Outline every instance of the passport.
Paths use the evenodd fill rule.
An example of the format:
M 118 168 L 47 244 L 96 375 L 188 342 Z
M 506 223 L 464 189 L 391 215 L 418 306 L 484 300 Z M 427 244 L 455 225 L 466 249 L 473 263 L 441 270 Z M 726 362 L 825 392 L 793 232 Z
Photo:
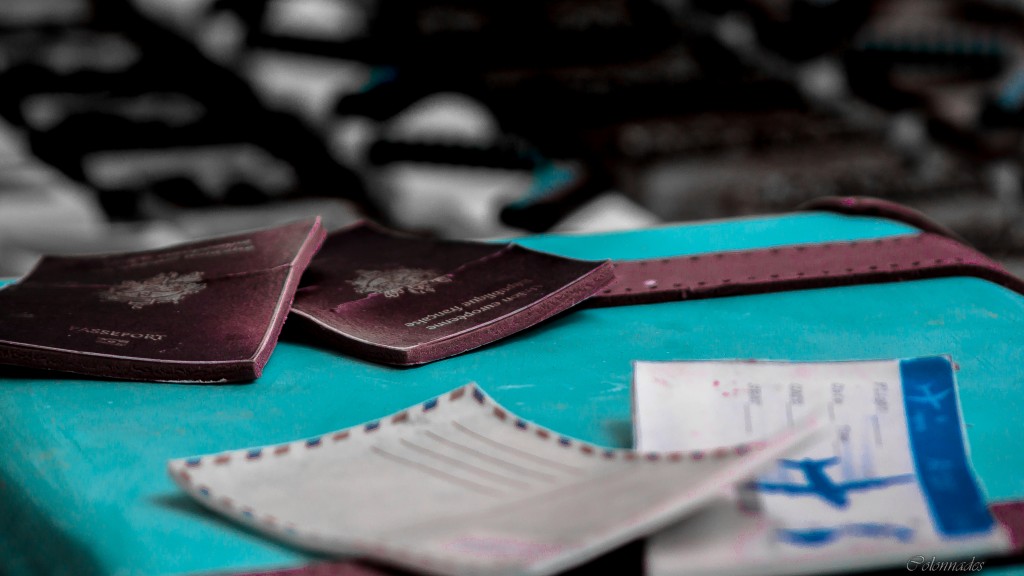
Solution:
M 575 260 L 526 249 L 518 245 L 460 241 L 430 240 L 401 235 L 371 223 L 363 222 L 330 235 L 304 277 L 292 310 L 315 334 L 345 352 L 367 360 L 394 365 L 417 365 L 449 357 L 506 337 L 565 310 L 593 295 L 614 279 L 611 263 Z
M 29 275 L 0 292 L 0 363 L 105 377 L 149 381 L 202 382 L 244 381 L 258 378 L 274 347 L 302 273 L 326 236 L 318 217 L 267 229 L 142 252 L 94 256 L 44 257 Z

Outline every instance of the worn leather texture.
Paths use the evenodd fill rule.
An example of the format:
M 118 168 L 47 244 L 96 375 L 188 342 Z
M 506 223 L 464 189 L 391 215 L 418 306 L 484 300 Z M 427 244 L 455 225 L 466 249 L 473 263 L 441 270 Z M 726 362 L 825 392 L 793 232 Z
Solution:
M 966 240 L 954 231 L 947 227 L 931 219 L 921 212 L 902 204 L 883 199 L 865 196 L 824 196 L 809 201 L 801 205 L 798 209 L 810 211 L 825 211 L 849 215 L 859 216 L 878 217 L 905 223 L 922 231 L 947 237 L 956 240 L 961 243 L 967 244 Z
M 920 233 L 915 235 L 860 241 L 815 243 L 756 250 L 729 251 L 681 257 L 614 262 L 616 281 L 586 303 L 593 306 L 615 306 L 841 286 L 959 276 L 975 276 L 1006 287 L 1024 295 L 1024 283 L 995 261 L 956 240 L 934 233 Z

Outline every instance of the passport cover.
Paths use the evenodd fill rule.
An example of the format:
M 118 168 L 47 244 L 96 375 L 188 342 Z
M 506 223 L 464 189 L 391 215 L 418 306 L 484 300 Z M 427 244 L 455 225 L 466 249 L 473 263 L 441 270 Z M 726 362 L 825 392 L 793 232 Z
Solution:
M 302 273 L 326 235 L 317 217 L 269 229 L 144 252 L 84 257 L 45 257 L 26 278 L 0 292 L 0 363 L 115 378 L 153 381 L 218 382 L 250 380 L 259 376 L 276 342 Z
M 340 349 L 358 357 L 387 364 L 404 365 L 421 364 L 452 356 L 494 341 L 527 328 L 586 299 L 614 279 L 611 263 L 575 260 L 533 251 L 516 245 L 429 240 L 403 236 L 369 223 L 363 222 L 329 236 L 322 251 L 314 259 L 295 298 L 292 311 Z

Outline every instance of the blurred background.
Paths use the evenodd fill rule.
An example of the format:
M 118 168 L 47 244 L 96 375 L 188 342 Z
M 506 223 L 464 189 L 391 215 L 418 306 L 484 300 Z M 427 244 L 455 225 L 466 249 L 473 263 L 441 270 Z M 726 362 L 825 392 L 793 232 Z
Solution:
M 670 222 L 789 211 L 808 200 L 825 195 L 871 195 L 907 203 L 955 230 L 983 251 L 1024 273 L 1024 0 L 6 0 L 0 0 L 0 277 L 24 275 L 41 255 L 139 250 L 321 214 L 331 230 L 367 216 L 408 232 L 446 238 L 495 238 L 549 231 L 599 231 L 645 227 Z

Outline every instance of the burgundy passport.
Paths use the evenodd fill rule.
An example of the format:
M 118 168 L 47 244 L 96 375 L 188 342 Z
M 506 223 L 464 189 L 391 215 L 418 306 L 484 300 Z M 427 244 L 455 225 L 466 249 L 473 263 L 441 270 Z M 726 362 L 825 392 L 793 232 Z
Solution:
M 611 263 L 574 260 L 525 249 L 517 245 L 427 240 L 400 235 L 368 223 L 361 223 L 330 235 L 305 275 L 291 310 L 318 333 L 343 351 L 368 360 L 395 365 L 422 364 L 462 353 L 525 329 L 584 300 L 613 280 Z
M 326 236 L 317 217 L 269 229 L 144 252 L 84 257 L 46 257 L 21 281 L 0 291 L 0 363 L 116 378 L 156 381 L 211 382 L 251 380 L 259 376 L 277 340 L 300 277 Z

